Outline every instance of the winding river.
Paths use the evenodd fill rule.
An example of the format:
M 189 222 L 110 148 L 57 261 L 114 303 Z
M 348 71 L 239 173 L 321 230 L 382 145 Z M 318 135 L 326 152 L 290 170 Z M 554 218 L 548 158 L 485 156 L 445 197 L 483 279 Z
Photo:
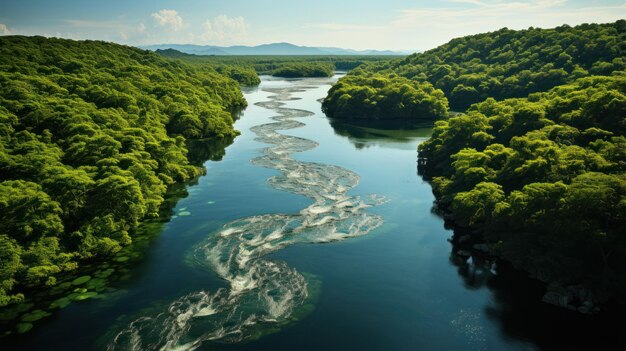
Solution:
M 324 118 L 319 103 L 338 76 L 322 79 L 283 79 L 263 77 L 261 86 L 244 91 L 249 105 L 235 125 L 243 134 L 227 149 L 222 161 L 206 161 L 207 174 L 187 187 L 188 195 L 178 201 L 170 218 L 147 248 L 142 262 L 131 270 L 129 279 L 118 283 L 118 292 L 110 297 L 75 303 L 59 311 L 26 336 L 11 341 L 15 349 L 32 350 L 54 349 L 73 350 L 460 350 L 532 350 L 576 343 L 576 330 L 567 327 L 577 316 L 540 303 L 541 287 L 504 266 L 497 267 L 485 257 L 459 258 L 448 240 L 453 233 L 431 209 L 433 200 L 430 186 L 416 174 L 416 145 L 427 138 L 430 129 L 404 126 L 389 127 L 354 125 Z
M 331 242 L 366 234 L 382 224 L 382 217 L 364 212 L 370 206 L 383 203 L 383 198 L 375 196 L 359 197 L 346 194 L 360 182 L 357 174 L 341 167 L 297 160 L 292 157 L 293 152 L 303 152 L 317 147 L 317 143 L 308 139 L 281 134 L 277 131 L 303 127 L 307 125 L 295 119 L 315 115 L 310 111 L 283 107 L 286 102 L 296 98 L 291 95 L 312 88 L 291 84 L 295 86 L 262 89 L 271 94 L 268 101 L 257 102 L 256 105 L 274 112 L 273 122 L 258 125 L 251 128 L 258 142 L 274 145 L 263 150 L 263 155 L 252 160 L 252 164 L 280 171 L 280 175 L 269 178 L 268 183 L 272 188 L 304 196 L 313 200 L 312 204 L 294 214 L 263 214 L 235 220 L 224 225 L 219 231 L 211 234 L 193 250 L 192 257 L 195 264 L 208 267 L 229 285 L 214 292 L 202 290 L 183 296 L 169 305 L 166 310 L 151 316 L 142 316 L 129 323 L 128 327 L 119 332 L 108 346 L 110 350 L 125 350 L 164 349 L 189 350 L 196 349 L 204 343 L 219 341 L 234 343 L 262 335 L 268 326 L 286 321 L 294 315 L 294 310 L 304 305 L 309 295 L 308 284 L 304 276 L 285 262 L 265 259 L 269 254 L 294 244 Z M 194 329 L 200 331 L 195 336 Z

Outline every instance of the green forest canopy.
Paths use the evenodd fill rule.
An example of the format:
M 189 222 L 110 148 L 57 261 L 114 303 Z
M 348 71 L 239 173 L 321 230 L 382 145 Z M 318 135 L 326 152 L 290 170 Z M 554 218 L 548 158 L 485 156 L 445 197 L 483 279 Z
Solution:
M 152 52 L 105 42 L 50 39 L 39 37 L 3 36 L 0 40 L 0 215 L 0 306 L 22 300 L 24 287 L 45 285 L 54 286 L 58 273 L 76 269 L 82 260 L 113 254 L 132 241 L 133 231 L 141 219 L 156 216 L 168 185 L 194 177 L 204 171 L 188 163 L 185 138 L 230 137 L 236 135 L 230 110 L 246 104 L 238 84 L 207 66 L 191 65 L 167 59 Z
M 432 183 L 438 206 L 451 212 L 457 225 L 470 228 L 491 244 L 495 253 L 544 281 L 581 284 L 623 299 L 626 295 L 626 83 L 624 67 L 624 39 L 626 20 L 604 25 L 562 26 L 552 30 L 533 29 L 517 32 L 505 30 L 487 34 L 457 39 L 421 56 L 412 56 L 404 61 L 415 63 L 414 67 L 395 63 L 396 74 L 407 76 L 423 69 L 418 75 L 443 89 L 453 103 L 460 107 L 485 99 L 469 108 L 466 113 L 437 121 L 431 139 L 419 146 L 420 170 Z M 481 59 L 484 74 L 494 77 L 493 71 L 504 73 L 496 75 L 495 85 L 474 85 L 474 95 L 463 100 L 454 92 L 469 85 L 461 79 L 471 72 L 477 72 L 474 48 L 489 48 L 490 55 Z M 498 41 L 501 46 L 511 48 L 513 61 L 503 62 L 490 58 L 499 49 L 493 45 Z M 436 56 L 454 69 L 440 78 L 435 72 L 447 68 L 433 61 Z M 528 95 L 523 98 L 498 99 Z M 510 40 L 500 42 L 503 35 Z M 485 84 L 485 75 L 478 80 Z
M 585 24 L 573 27 L 565 25 L 552 29 L 531 28 L 517 31 L 504 28 L 498 31 L 453 39 L 448 43 L 423 53 L 417 53 L 402 59 L 372 63 L 360 67 L 349 73 L 345 80 L 352 76 L 386 75 L 392 78 L 398 76 L 418 82 L 426 82 L 443 91 L 452 109 L 462 111 L 470 105 L 490 97 L 497 99 L 526 96 L 531 93 L 545 91 L 553 87 L 575 81 L 579 78 L 591 75 L 605 75 L 626 70 L 626 56 L 624 52 L 626 44 L 626 20 L 620 20 L 609 24 Z M 408 113 L 389 114 L 384 118 L 406 118 Z M 328 99 L 339 101 L 334 95 L 332 91 Z M 377 115 L 366 115 L 372 118 L 382 118 Z M 355 91 L 364 87 L 355 85 Z M 425 118 L 413 114 L 412 118 Z M 413 107 L 404 105 L 408 111 Z M 329 106 L 329 111 L 335 110 Z
M 605 292 L 626 297 L 626 75 L 582 77 L 572 83 L 556 87 L 545 93 L 534 93 L 525 98 L 508 99 L 498 102 L 492 98 L 474 105 L 464 114 L 437 122 L 431 138 L 419 146 L 420 167 L 427 177 L 432 177 L 432 184 L 439 206 L 450 210 L 457 225 L 478 229 L 487 241 L 495 244 L 495 252 L 544 281 L 558 281 L 568 283 L 583 283 Z
M 374 75 L 349 75 L 339 80 L 330 90 L 322 105 L 322 109 L 329 117 L 345 119 L 414 119 L 416 115 L 427 121 L 448 116 L 448 102 L 441 90 L 434 88 L 429 82 L 419 82 L 402 77 L 373 74 Z
M 495 32 L 457 38 L 438 48 L 397 60 L 368 64 L 355 69 L 333 86 L 322 105 L 328 117 L 384 119 L 438 119 L 430 139 L 419 146 L 419 170 L 432 184 L 439 208 L 450 212 L 456 224 L 488 242 L 495 253 L 542 280 L 567 284 L 583 283 L 599 291 L 626 298 L 626 20 L 607 24 L 588 24 L 572 27 L 566 25 L 551 29 L 510 30 L 505 28 Z M 434 104 L 447 106 L 447 101 L 454 110 L 468 110 L 463 114 L 448 116 L 444 113 L 432 113 L 428 106 Z M 405 98 L 397 92 L 408 91 L 411 83 L 417 91 L 413 100 Z
M 156 50 L 158 54 L 168 57 L 181 59 L 187 62 L 198 64 L 208 64 L 215 67 L 228 66 L 232 69 L 245 71 L 245 80 L 229 75 L 234 79 L 245 85 L 255 85 L 251 73 L 255 72 L 260 75 L 269 75 L 281 77 L 331 77 L 334 70 L 348 71 L 355 68 L 364 63 L 384 61 L 397 57 L 392 56 L 366 55 L 330 55 L 326 56 L 308 55 L 248 55 L 244 56 L 202 55 L 187 54 L 174 49 Z M 261 82 L 257 79 L 257 84 Z

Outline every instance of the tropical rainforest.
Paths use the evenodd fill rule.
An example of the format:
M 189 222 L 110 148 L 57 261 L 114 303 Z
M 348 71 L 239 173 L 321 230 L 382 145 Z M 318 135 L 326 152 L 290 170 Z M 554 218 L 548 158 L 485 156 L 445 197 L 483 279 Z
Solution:
M 431 139 L 419 145 L 420 169 L 431 180 L 439 207 L 450 211 L 459 226 L 470 229 L 491 245 L 491 251 L 543 281 L 570 284 L 585 283 L 589 288 L 626 297 L 626 75 L 583 77 L 572 83 L 556 87 L 544 93 L 534 93 L 525 98 L 515 98 L 498 101 L 491 98 L 471 106 L 466 113 L 437 122 Z
M 473 104 L 490 97 L 498 99 L 526 96 L 531 93 L 545 91 L 556 86 L 572 82 L 579 78 L 591 75 L 609 75 L 613 72 L 626 70 L 626 57 L 624 53 L 624 29 L 626 22 L 621 20 L 610 24 L 586 24 L 574 27 L 565 25 L 552 29 L 533 28 L 517 31 L 504 28 L 498 31 L 453 39 L 448 43 L 423 53 L 417 53 L 402 59 L 365 64 L 352 71 L 343 79 L 345 87 L 330 92 L 326 106 L 329 116 L 334 117 L 335 105 L 345 101 L 349 96 L 363 94 L 362 89 L 368 84 L 362 84 L 351 76 L 385 75 L 391 78 L 399 76 L 418 82 L 427 82 L 444 92 L 452 110 L 461 111 Z M 361 115 L 371 118 L 380 118 L 367 112 L 372 101 L 363 104 Z M 404 118 L 409 114 L 401 113 L 388 113 L 386 118 Z M 414 108 L 402 103 L 397 110 Z M 412 115 L 415 119 L 426 118 L 430 116 Z M 385 99 L 384 95 L 374 99 L 378 102 Z M 403 85 L 402 80 L 392 85 Z M 340 95 L 346 95 L 342 101 Z
M 281 77 L 330 77 L 335 70 L 352 70 L 331 88 L 321 107 L 329 117 L 389 123 L 393 120 L 435 122 L 431 139 L 419 145 L 418 170 L 432 185 L 437 208 L 453 221 L 459 233 L 542 281 L 564 285 L 583 284 L 598 296 L 626 298 L 626 20 L 610 23 L 515 31 L 507 29 L 455 39 L 435 49 L 401 58 L 374 56 L 245 56 L 195 56 L 172 50 L 149 51 L 105 42 L 17 36 L 0 36 L 0 283 L 0 307 L 15 306 L 28 299 L 31 292 L 57 289 L 63 283 L 80 299 L 86 297 L 80 288 L 92 277 L 66 278 L 90 263 L 106 261 L 139 240 L 137 233 L 140 222 L 156 217 L 166 204 L 166 191 L 203 173 L 204 156 L 220 153 L 205 144 L 193 144 L 193 140 L 211 138 L 219 145 L 229 143 L 238 133 L 233 127 L 233 112 L 246 105 L 239 85 L 258 86 L 261 73 Z M 36 310 L 22 316 L 17 331 L 26 331 L 47 312 Z M 15 318 L 27 311 L 17 309 L 8 314 Z M 55 306 L 69 302 L 66 296 Z M 188 150 L 197 149 L 198 159 Z
M 626 298 L 626 22 L 622 20 L 608 24 L 586 24 L 574 27 L 564 25 L 553 29 L 502 30 L 459 38 L 437 48 L 402 59 L 360 66 L 340 80 L 330 91 L 324 102 L 324 110 L 330 118 L 384 118 L 436 120 L 432 138 L 419 145 L 419 171 L 432 182 L 438 209 L 448 213 L 458 229 L 480 243 L 484 241 L 488 250 L 543 281 L 564 285 L 581 283 L 600 296 Z M 448 101 L 451 108 L 465 113 L 446 114 Z M 411 92 L 407 98 L 397 92 Z
M 220 73 L 227 76 L 245 86 L 255 86 L 260 84 L 260 80 L 255 70 L 252 66 L 243 64 L 228 64 L 220 62 L 215 62 L 206 60 L 202 60 L 202 56 L 188 54 L 172 49 L 166 49 L 164 50 L 157 50 L 156 53 L 160 55 L 168 58 L 181 60 L 188 64 L 199 66 L 205 66 L 208 64 Z
M 233 129 L 232 110 L 246 105 L 238 83 L 227 76 L 236 75 L 228 69 L 189 64 L 164 58 L 152 52 L 115 44 L 95 41 L 77 41 L 37 37 L 3 36 L 0 40 L 0 214 L 0 307 L 22 301 L 26 290 L 31 287 L 54 287 L 60 274 L 77 269 L 83 262 L 110 256 L 133 241 L 134 232 L 141 220 L 156 216 L 169 186 L 199 176 L 204 170 L 189 162 L 186 140 L 204 138 L 231 138 L 239 133 Z
M 370 75 L 348 75 L 332 87 L 323 102 L 322 109 L 327 115 L 336 118 L 351 119 L 422 119 L 426 121 L 444 117 L 448 114 L 448 102 L 443 92 L 428 82 L 421 82 L 398 76 L 388 76 L 376 74 Z

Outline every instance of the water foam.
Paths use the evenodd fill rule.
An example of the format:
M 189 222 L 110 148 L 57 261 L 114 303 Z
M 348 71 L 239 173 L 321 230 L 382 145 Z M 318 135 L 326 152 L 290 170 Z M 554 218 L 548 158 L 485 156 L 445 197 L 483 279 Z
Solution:
M 380 216 L 366 213 L 365 209 L 385 202 L 384 198 L 375 195 L 365 196 L 351 196 L 346 193 L 359 183 L 359 175 L 339 166 L 297 161 L 290 154 L 315 148 L 318 144 L 312 140 L 281 134 L 276 131 L 301 127 L 306 124 L 293 119 L 314 115 L 310 111 L 286 108 L 283 101 L 298 99 L 291 95 L 312 88 L 307 86 L 263 89 L 273 94 L 267 100 L 256 105 L 275 111 L 274 122 L 255 126 L 251 129 L 257 136 L 257 140 L 272 145 L 263 150 L 263 154 L 251 161 L 256 165 L 278 170 L 281 174 L 268 179 L 269 185 L 277 189 L 305 196 L 313 200 L 312 204 L 295 214 L 266 214 L 236 220 L 226 224 L 221 230 L 208 236 L 206 240 L 194 249 L 192 256 L 195 263 L 210 268 L 228 283 L 228 287 L 213 292 L 203 291 L 191 293 L 172 302 L 166 310 L 153 316 L 139 317 L 118 333 L 108 346 L 108 350 L 139 350 L 148 349 L 171 350 L 193 350 L 205 343 L 234 343 L 260 336 L 263 326 L 279 325 L 289 320 L 295 309 L 304 304 L 308 296 L 307 282 L 303 275 L 283 262 L 267 259 L 268 254 L 295 243 L 324 243 L 364 235 L 381 225 L 383 220 Z

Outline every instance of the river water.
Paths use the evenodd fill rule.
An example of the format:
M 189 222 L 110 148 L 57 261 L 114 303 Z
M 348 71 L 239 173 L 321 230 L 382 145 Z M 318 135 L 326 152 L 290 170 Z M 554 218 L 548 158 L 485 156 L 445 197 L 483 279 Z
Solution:
M 326 119 L 321 111 L 321 102 L 335 78 L 283 80 L 264 76 L 260 86 L 244 92 L 249 105 L 235 125 L 243 133 L 227 148 L 222 161 L 206 161 L 207 173 L 187 189 L 189 195 L 177 202 L 171 217 L 148 248 L 142 263 L 133 269 L 131 279 L 119 284 L 116 297 L 74 303 L 51 317 L 27 336 L 13 340 L 16 349 L 85 350 L 89 349 L 130 350 L 154 349 L 177 350 L 528 350 L 558 348 L 582 340 L 567 333 L 577 330 L 557 326 L 580 317 L 539 303 L 541 287 L 509 269 L 476 258 L 460 259 L 448 241 L 452 233 L 432 210 L 433 197 L 430 186 L 416 174 L 416 145 L 428 138 L 429 128 L 362 126 Z

